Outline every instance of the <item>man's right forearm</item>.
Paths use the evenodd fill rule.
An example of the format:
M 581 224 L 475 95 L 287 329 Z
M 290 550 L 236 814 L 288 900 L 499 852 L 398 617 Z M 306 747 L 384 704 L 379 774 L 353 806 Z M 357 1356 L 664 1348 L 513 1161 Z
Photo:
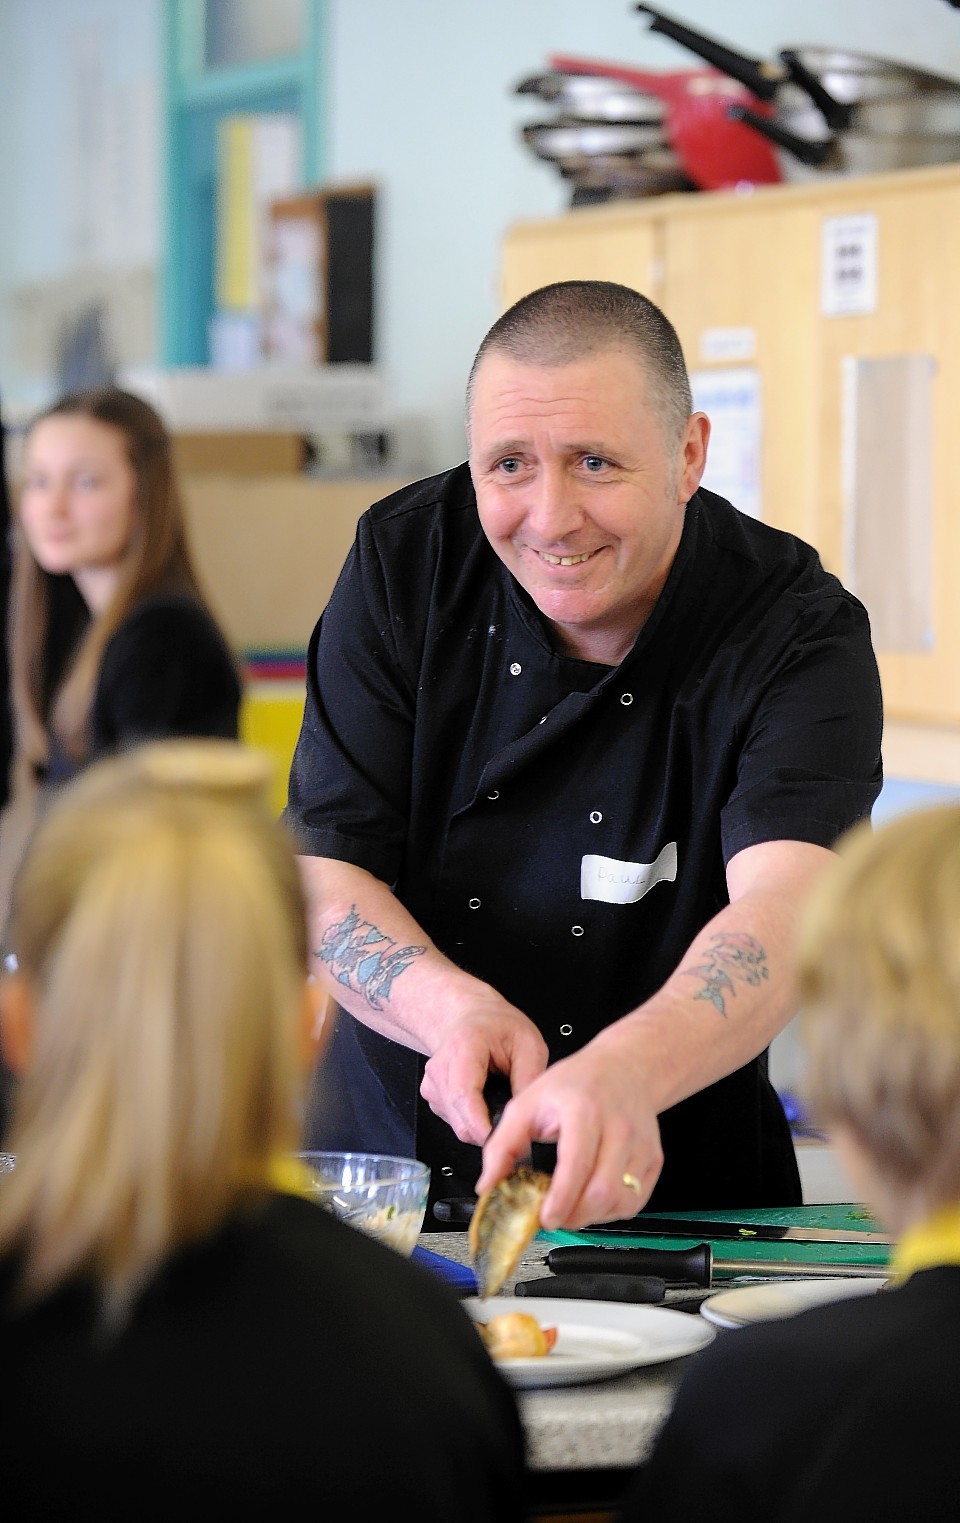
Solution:
M 351 864 L 318 856 L 298 858 L 307 896 L 310 943 L 315 973 L 343 1007 L 363 1023 L 398 1042 L 428 1055 L 437 1049 L 445 1025 L 466 1005 L 490 998 L 499 999 L 492 989 L 457 967 L 438 950 L 420 926 L 381 880 Z

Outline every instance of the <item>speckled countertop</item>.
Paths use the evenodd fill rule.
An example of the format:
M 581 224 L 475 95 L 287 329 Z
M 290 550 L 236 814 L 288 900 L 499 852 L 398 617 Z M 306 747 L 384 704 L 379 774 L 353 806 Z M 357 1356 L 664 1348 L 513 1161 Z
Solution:
M 528 1443 L 530 1468 L 539 1471 L 598 1470 L 628 1468 L 642 1461 L 648 1454 L 672 1404 L 677 1383 L 688 1358 L 641 1368 L 626 1375 L 583 1384 L 517 1392 Z M 464 1265 L 469 1262 L 466 1232 L 426 1233 L 421 1238 L 421 1246 Z M 504 1286 L 503 1295 L 513 1295 L 516 1282 L 549 1274 L 544 1258 L 550 1244 L 536 1238 L 522 1258 L 516 1276 Z M 697 1315 L 705 1291 L 668 1291 L 665 1304 Z

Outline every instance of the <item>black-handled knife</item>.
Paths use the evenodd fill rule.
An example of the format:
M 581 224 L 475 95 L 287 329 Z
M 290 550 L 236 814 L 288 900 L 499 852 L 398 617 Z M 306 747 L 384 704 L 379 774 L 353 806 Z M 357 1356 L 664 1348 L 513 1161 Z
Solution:
M 634 1274 L 600 1273 L 565 1273 L 561 1276 L 545 1276 L 515 1283 L 514 1294 L 519 1297 L 587 1299 L 640 1303 L 659 1303 L 665 1299 L 666 1282 L 662 1277 Z
M 512 1094 L 509 1076 L 491 1068 L 483 1090 L 483 1096 L 490 1117 L 491 1127 L 495 1129 Z
M 659 1249 L 602 1247 L 585 1245 L 562 1246 L 551 1249 L 546 1256 L 546 1265 L 559 1277 L 589 1273 L 593 1275 L 610 1273 L 620 1276 L 655 1276 L 671 1282 L 682 1281 L 696 1286 L 707 1287 L 711 1284 L 712 1264 L 712 1251 L 709 1244 L 703 1243 L 692 1249 Z
M 661 1276 L 673 1287 L 681 1284 L 709 1288 L 717 1284 L 717 1277 L 755 1279 L 850 1277 L 872 1278 L 884 1274 L 878 1265 L 714 1257 L 711 1244 L 703 1243 L 691 1249 L 610 1248 L 594 1245 L 573 1245 L 554 1248 L 546 1256 L 546 1264 L 559 1276 L 569 1273 L 620 1273 Z

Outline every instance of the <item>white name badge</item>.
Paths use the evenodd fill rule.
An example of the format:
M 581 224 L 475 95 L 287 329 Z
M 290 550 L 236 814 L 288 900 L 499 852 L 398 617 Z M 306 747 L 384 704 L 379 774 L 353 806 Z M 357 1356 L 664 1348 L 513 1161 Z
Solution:
M 581 862 L 581 898 L 616 904 L 635 904 L 658 882 L 674 882 L 677 875 L 677 842 L 670 842 L 662 850 L 653 863 L 626 862 L 594 854 L 584 855 Z

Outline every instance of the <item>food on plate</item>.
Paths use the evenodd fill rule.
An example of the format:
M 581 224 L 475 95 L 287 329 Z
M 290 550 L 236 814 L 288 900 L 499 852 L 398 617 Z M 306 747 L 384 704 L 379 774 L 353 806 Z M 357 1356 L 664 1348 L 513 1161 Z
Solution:
M 514 1312 L 492 1317 L 485 1322 L 477 1322 L 476 1326 L 483 1342 L 492 1358 L 501 1360 L 509 1359 L 545 1357 L 555 1345 L 558 1332 L 556 1327 L 543 1327 L 533 1315 L 520 1312 Z
M 472 1262 L 480 1296 L 485 1297 L 496 1294 L 516 1268 L 524 1251 L 538 1230 L 540 1207 L 550 1185 L 550 1175 L 520 1165 L 513 1173 L 479 1197 L 470 1222 L 468 1239 Z

